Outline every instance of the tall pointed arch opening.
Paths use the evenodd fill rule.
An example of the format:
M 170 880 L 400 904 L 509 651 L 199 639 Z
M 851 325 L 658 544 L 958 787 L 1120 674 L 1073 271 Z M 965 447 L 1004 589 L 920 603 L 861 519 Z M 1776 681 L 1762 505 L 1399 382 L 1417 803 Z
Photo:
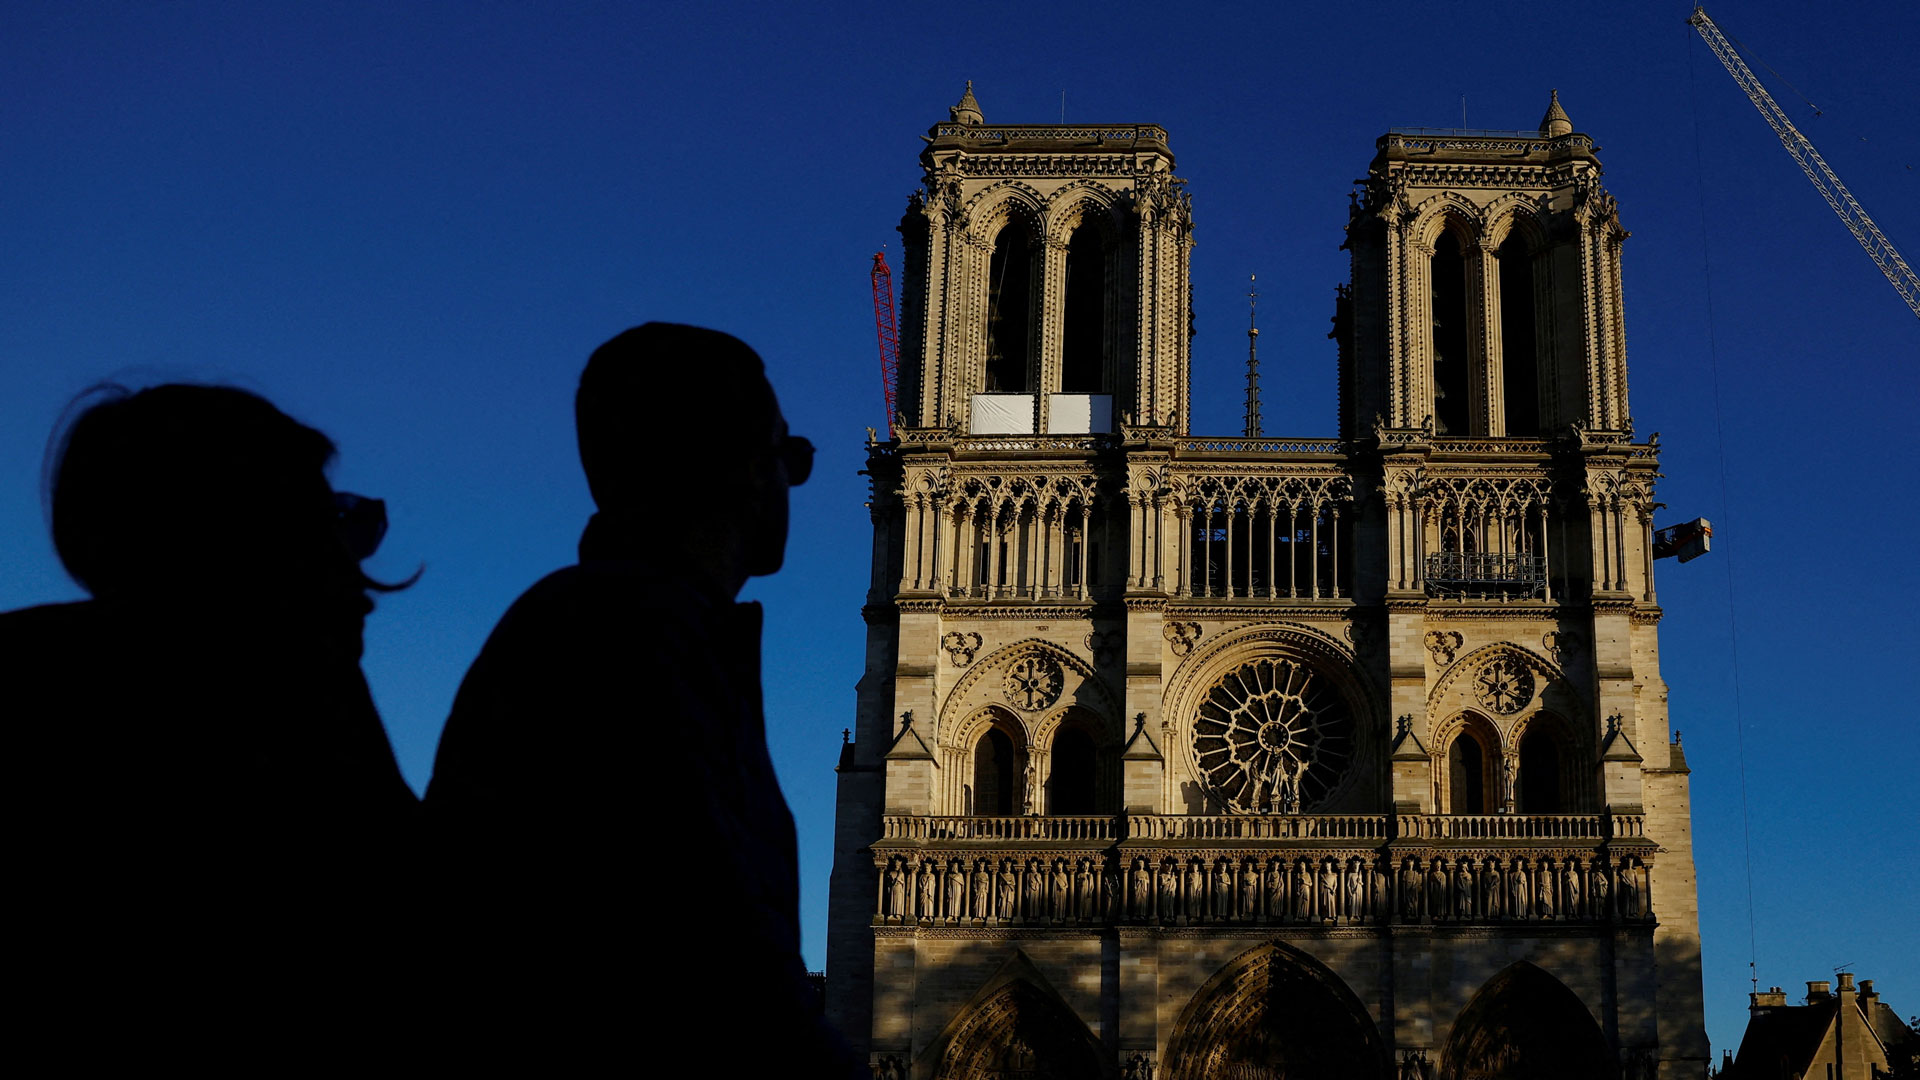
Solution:
M 1520 961 L 1500 972 L 1483 987 L 1456 1021 L 1443 1054 L 1440 1080 L 1525 1080 L 1548 1076 L 1570 1080 L 1619 1080 L 1615 1054 L 1589 1009 L 1563 983 L 1531 963 Z

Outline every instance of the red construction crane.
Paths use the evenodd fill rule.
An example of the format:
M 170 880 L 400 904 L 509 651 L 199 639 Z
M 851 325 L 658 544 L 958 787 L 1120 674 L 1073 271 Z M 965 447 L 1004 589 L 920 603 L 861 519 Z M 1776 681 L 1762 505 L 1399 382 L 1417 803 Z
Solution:
M 871 277 L 888 433 L 890 438 L 895 434 L 899 339 L 890 271 L 882 251 L 873 256 Z

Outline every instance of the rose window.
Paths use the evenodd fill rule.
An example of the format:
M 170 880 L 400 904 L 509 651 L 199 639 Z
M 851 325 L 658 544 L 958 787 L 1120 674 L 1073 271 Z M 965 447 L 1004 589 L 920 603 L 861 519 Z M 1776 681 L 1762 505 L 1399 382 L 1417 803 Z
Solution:
M 1340 693 L 1306 664 L 1285 659 L 1263 659 L 1250 662 L 1223 677 L 1208 691 L 1194 723 L 1193 750 L 1201 772 L 1213 794 L 1237 812 L 1296 813 L 1320 804 L 1340 782 L 1354 754 L 1354 720 Z
M 1527 705 L 1534 697 L 1534 680 L 1531 671 L 1514 657 L 1504 655 L 1495 658 L 1480 670 L 1475 680 L 1476 695 L 1482 704 L 1502 715 L 1514 714 Z
M 1031 653 L 1014 661 L 1006 673 L 1004 688 L 1009 700 L 1024 711 L 1035 711 L 1049 706 L 1059 697 L 1063 687 L 1063 673 L 1060 665 L 1054 658 L 1043 653 Z

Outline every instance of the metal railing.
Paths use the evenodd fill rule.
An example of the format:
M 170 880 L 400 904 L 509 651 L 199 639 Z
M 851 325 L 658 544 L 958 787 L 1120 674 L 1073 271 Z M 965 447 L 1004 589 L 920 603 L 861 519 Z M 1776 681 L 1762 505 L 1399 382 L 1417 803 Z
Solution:
M 1449 552 L 1428 554 L 1424 579 L 1430 594 L 1440 596 L 1492 595 L 1529 597 L 1544 594 L 1547 580 L 1547 568 L 1544 556 L 1521 554 L 1466 553 Z

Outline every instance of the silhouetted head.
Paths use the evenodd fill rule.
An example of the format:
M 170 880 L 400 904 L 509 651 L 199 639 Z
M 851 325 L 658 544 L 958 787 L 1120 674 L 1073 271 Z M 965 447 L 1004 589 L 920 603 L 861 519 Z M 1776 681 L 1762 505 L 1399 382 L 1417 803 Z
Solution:
M 98 387 L 58 441 L 49 473 L 53 541 L 66 570 L 96 599 L 163 605 L 185 618 L 254 619 L 267 628 L 310 630 L 344 646 L 347 632 L 358 655 L 361 623 L 370 606 L 358 563 L 377 541 L 385 519 L 375 503 L 333 493 L 324 473 L 336 450 L 325 434 L 294 421 L 257 394 L 227 387 L 169 384 L 132 392 L 117 386 Z
M 787 531 L 787 488 L 805 481 L 811 467 L 812 446 L 790 435 L 758 354 L 731 335 L 699 327 L 653 322 L 627 330 L 594 350 L 576 394 L 577 435 L 589 487 L 600 510 L 663 542 L 677 536 L 699 536 L 711 524 L 738 541 L 745 575 L 771 574 L 781 566 Z M 701 528 L 676 529 L 675 516 L 699 516 Z

